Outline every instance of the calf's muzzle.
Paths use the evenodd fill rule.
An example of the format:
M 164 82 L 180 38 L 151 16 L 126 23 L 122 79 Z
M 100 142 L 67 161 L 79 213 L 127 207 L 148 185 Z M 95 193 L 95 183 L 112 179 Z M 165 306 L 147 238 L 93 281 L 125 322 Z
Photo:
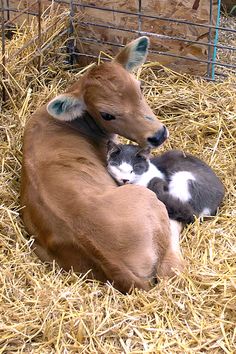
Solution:
M 159 130 L 152 136 L 147 138 L 148 144 L 152 147 L 157 147 L 159 146 L 168 138 L 169 134 L 168 129 L 163 124 L 163 127 Z

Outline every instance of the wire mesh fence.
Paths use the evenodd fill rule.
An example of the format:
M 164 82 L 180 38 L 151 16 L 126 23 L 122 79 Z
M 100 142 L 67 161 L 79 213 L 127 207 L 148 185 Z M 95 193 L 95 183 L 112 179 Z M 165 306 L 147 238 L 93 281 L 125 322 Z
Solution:
M 66 35 L 65 49 L 69 65 L 76 63 L 85 64 L 99 56 L 105 60 L 114 55 L 118 47 L 123 47 L 129 40 L 145 34 L 151 38 L 151 45 L 149 59 L 153 61 L 157 61 L 177 71 L 200 75 L 209 80 L 214 80 L 225 77 L 230 73 L 236 73 L 236 26 L 235 19 L 229 22 L 221 17 L 221 1 L 186 0 L 182 2 L 176 1 L 167 2 L 162 0 L 154 2 L 147 0 L 114 1 L 96 0 L 92 1 L 66 0 L 19 0 L 1 0 L 1 61 L 3 80 L 6 75 L 6 68 L 10 59 L 6 54 L 6 41 L 11 39 L 14 35 L 14 27 L 20 23 L 29 23 L 34 17 L 36 20 L 37 36 L 23 46 L 30 45 L 33 40 L 37 47 L 36 53 L 38 69 L 40 69 L 42 53 L 54 44 L 49 42 L 44 43 L 41 25 L 42 14 L 47 16 L 47 10 L 52 17 L 55 7 L 59 7 L 68 20 L 66 27 L 58 33 L 54 40 L 60 39 L 62 35 Z M 171 10 L 167 7 L 167 3 L 172 6 Z
M 236 48 L 233 44 L 219 43 L 219 34 L 222 32 L 232 34 L 236 34 L 236 25 L 235 28 L 220 25 L 220 0 L 216 4 L 213 0 L 207 1 L 205 6 L 208 11 L 209 18 L 204 21 L 199 17 L 199 22 L 187 20 L 186 18 L 194 19 L 195 12 L 199 1 L 189 1 L 190 7 L 186 7 L 187 11 L 183 13 L 181 18 L 169 17 L 161 16 L 151 12 L 148 8 L 149 1 L 135 0 L 136 6 L 133 6 L 133 11 L 121 9 L 119 2 L 114 6 L 101 6 L 91 5 L 89 1 L 79 1 L 57 0 L 57 2 L 71 5 L 71 18 L 78 11 L 84 14 L 84 19 L 78 21 L 79 29 L 76 37 L 76 41 L 85 44 L 86 51 L 81 44 L 78 52 L 78 46 L 75 47 L 74 54 L 79 56 L 96 57 L 99 52 L 93 49 L 100 44 L 100 48 L 105 47 L 106 52 L 113 54 L 112 47 L 118 47 L 126 44 L 128 38 L 133 36 L 146 35 L 150 37 L 152 46 L 150 51 L 152 60 L 156 60 L 179 71 L 200 74 L 209 79 L 214 79 L 220 76 L 224 76 L 229 72 L 235 72 L 236 64 L 233 60 L 225 61 L 225 52 L 236 54 Z M 221 56 L 217 55 L 218 48 L 221 50 Z M 117 19 L 117 15 L 124 16 Z M 132 34 L 127 37 L 127 33 Z M 130 6 L 124 5 L 125 8 Z M 169 47 L 166 43 L 170 43 Z

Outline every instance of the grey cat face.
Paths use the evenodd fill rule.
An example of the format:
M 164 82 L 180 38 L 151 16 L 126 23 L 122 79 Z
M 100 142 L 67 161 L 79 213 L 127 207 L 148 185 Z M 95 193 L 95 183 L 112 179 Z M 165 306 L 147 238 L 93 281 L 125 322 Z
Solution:
M 116 144 L 110 141 L 108 144 L 107 165 L 108 171 L 112 177 L 116 180 L 119 185 L 122 185 L 128 183 L 132 184 L 138 182 L 142 175 L 144 173 L 148 170 L 149 166 L 149 155 L 150 151 L 147 149 L 142 149 L 138 146 L 132 145 L 128 145 Z

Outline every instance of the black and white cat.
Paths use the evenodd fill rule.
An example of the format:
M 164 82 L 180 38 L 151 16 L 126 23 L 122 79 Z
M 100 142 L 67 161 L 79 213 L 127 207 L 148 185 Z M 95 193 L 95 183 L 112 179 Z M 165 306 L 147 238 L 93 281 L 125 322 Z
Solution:
M 166 206 L 170 219 L 186 224 L 194 221 L 194 216 L 208 216 L 215 215 L 220 204 L 224 196 L 224 187 L 221 181 L 207 164 L 196 157 L 178 150 L 171 150 L 160 155 L 161 156 L 151 158 L 149 149 L 142 149 L 135 145 L 131 145 L 115 144 L 112 140 L 108 143 L 107 166 L 108 170 L 112 177 L 121 185 L 128 183 L 140 185 L 147 187 L 157 194 L 158 199 L 162 201 Z

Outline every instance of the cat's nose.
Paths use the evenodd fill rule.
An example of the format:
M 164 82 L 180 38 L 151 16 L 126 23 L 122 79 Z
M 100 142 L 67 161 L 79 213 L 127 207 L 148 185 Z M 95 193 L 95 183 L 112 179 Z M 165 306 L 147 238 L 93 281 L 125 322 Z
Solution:
M 122 179 L 123 184 L 125 184 L 129 182 L 129 180 L 127 179 Z

